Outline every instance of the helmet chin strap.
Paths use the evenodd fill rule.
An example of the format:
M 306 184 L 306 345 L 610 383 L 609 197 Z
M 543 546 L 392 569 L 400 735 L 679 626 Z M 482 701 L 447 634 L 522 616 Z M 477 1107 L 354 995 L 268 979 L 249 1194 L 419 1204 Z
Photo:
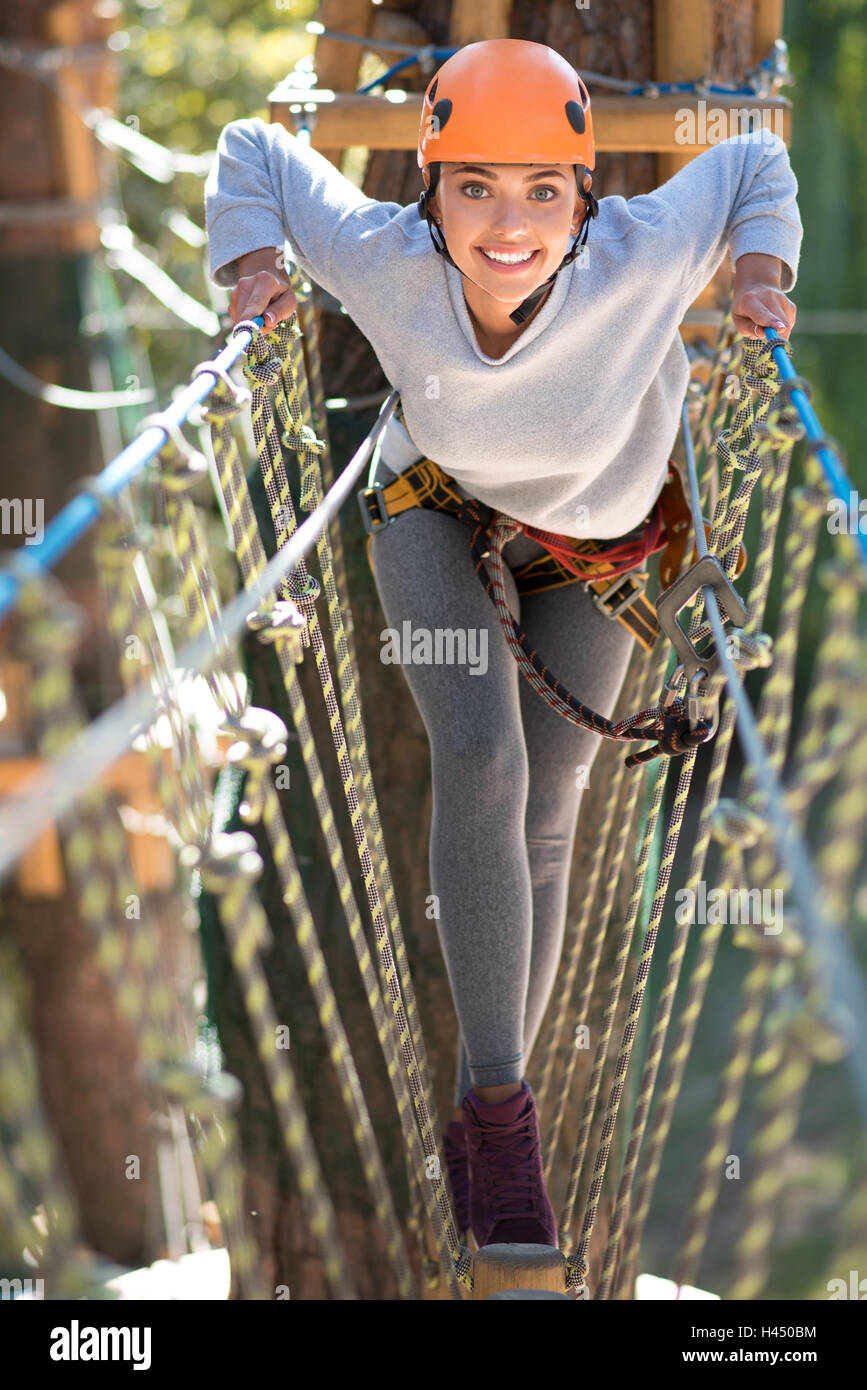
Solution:
M 563 268 L 574 261 L 587 241 L 590 220 L 598 215 L 598 202 L 592 193 L 586 192 L 579 186 L 579 192 L 586 204 L 585 214 L 580 228 L 569 251 L 564 256 L 558 268 L 517 307 L 509 316 L 514 323 L 521 324 L 526 321 L 546 294 L 549 287 Z M 449 253 L 444 236 L 439 223 L 434 223 L 427 205 L 427 197 L 423 194 L 419 201 L 423 208 L 431 239 L 436 251 L 462 274 L 466 274 L 456 263 Z M 433 230 L 435 224 L 442 244 L 438 244 Z M 465 277 L 480 288 L 484 288 L 469 275 Z

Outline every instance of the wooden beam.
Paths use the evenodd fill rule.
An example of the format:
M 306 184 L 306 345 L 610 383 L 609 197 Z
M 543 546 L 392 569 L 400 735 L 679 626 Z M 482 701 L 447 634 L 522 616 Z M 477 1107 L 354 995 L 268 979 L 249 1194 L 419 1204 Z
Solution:
M 713 66 L 713 15 L 712 0 L 694 0 L 686 7 L 678 0 L 654 0 L 654 47 L 656 56 L 654 78 L 660 82 L 693 82 L 709 76 Z M 660 184 L 666 181 L 700 152 L 696 147 L 681 148 L 676 151 L 658 150 L 657 172 Z M 712 100 L 715 107 L 717 93 Z
M 655 79 L 660 82 L 693 82 L 709 77 L 713 69 L 713 0 L 692 0 L 686 7 L 678 0 L 655 0 L 654 15 Z M 657 176 L 660 184 L 667 182 L 701 151 L 701 146 L 692 145 L 675 150 L 659 150 L 657 157 Z M 730 282 L 730 272 L 725 264 L 710 283 L 702 289 L 692 307 L 699 309 L 720 307 L 727 286 Z M 681 325 L 681 338 L 686 342 L 710 336 L 700 325 Z M 717 107 L 719 95 L 714 92 L 711 105 Z
M 57 66 L 54 75 L 56 95 L 51 104 L 56 146 L 56 162 L 59 190 L 68 199 L 84 205 L 93 204 L 101 191 L 100 160 L 101 149 L 91 129 L 83 122 L 76 109 L 78 105 L 115 105 L 117 96 L 117 63 L 109 49 L 100 64 L 78 67 L 72 64 Z M 78 0 L 65 0 L 47 12 L 44 23 L 46 40 L 55 44 L 72 46 L 107 38 L 117 26 L 113 16 L 100 16 Z M 93 252 L 100 247 L 100 228 L 92 215 L 58 228 L 58 245 L 66 252 Z
M 354 91 L 359 84 L 358 73 L 365 50 L 361 45 L 320 36 L 316 43 L 314 54 L 314 66 L 319 86 L 340 91 Z M 327 29 L 362 36 L 370 34 L 373 17 L 371 0 L 321 0 L 316 20 Z M 358 138 L 329 142 L 329 147 L 322 147 L 322 152 L 339 169 L 345 147 L 362 143 Z
M 510 30 L 512 14 L 512 0 L 453 0 L 449 27 L 450 46 L 459 47 L 473 42 L 510 37 Z
M 731 134 L 738 134 L 743 112 L 758 110 L 763 121 L 790 143 L 791 103 L 785 98 L 734 98 L 714 94 L 711 102 L 691 94 L 665 94 L 655 98 L 603 95 L 593 96 L 594 133 L 599 152 L 629 151 L 665 154 L 684 163 L 716 142 L 706 114 L 710 108 L 725 111 Z M 304 94 L 303 101 L 291 101 L 282 89 L 275 90 L 270 105 L 270 121 L 285 125 L 293 134 L 304 121 L 304 106 L 309 103 L 315 110 L 316 121 L 310 136 L 313 147 L 326 154 L 329 148 L 360 144 L 372 149 L 416 150 L 423 97 L 418 93 L 391 92 L 390 96 L 333 93 L 319 88 Z M 686 146 L 683 142 L 686 112 L 694 113 L 697 134 L 709 136 Z
M 17 862 L 17 887 L 24 898 L 58 898 L 67 892 L 60 842 L 56 826 L 51 824 L 28 848 Z M 101 786 L 143 815 L 159 814 L 163 809 L 152 783 L 150 767 L 145 753 L 130 749 L 99 777 Z M 125 837 L 135 883 L 144 892 L 165 892 L 173 889 L 176 879 L 174 852 L 168 841 L 160 836 L 129 831 Z M 21 784 L 45 768 L 47 762 L 36 754 L 15 757 L 0 758 L 0 797 L 12 797 Z M 229 735 L 217 735 L 217 766 L 221 766 L 226 752 L 234 740 Z M 162 749 L 162 759 L 167 773 L 174 767 L 174 750 Z
M 685 6 L 681 0 L 655 0 L 654 13 L 655 79 L 661 82 L 690 82 L 709 75 L 712 66 L 713 48 L 713 12 L 710 0 L 692 0 Z
M 783 25 L 784 0 L 754 0 L 753 62 L 757 63 L 763 60 L 776 40 L 782 37 Z

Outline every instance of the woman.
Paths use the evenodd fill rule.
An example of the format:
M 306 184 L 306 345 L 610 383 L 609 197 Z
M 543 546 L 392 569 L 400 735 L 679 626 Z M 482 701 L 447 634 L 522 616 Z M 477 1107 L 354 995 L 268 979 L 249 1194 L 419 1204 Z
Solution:
M 403 406 L 385 432 L 375 481 L 386 486 L 423 459 L 457 493 L 558 538 L 612 541 L 646 522 L 664 484 L 690 369 L 678 330 L 684 311 L 714 274 L 728 246 L 735 266 L 734 320 L 739 332 L 757 337 L 768 324 L 787 338 L 796 314 L 784 292 L 795 284 L 802 230 L 785 144 L 765 131 L 725 141 L 704 152 L 653 194 L 596 201 L 590 191 L 595 158 L 589 95 L 571 64 L 545 45 L 507 39 L 467 45 L 440 67 L 425 93 L 418 152 L 425 188 L 417 207 L 373 201 L 285 128 L 247 119 L 225 127 L 205 190 L 212 279 L 233 289 L 229 308 L 235 323 L 265 312 L 266 330 L 295 311 L 282 263 L 284 236 L 302 270 L 336 296 L 371 343 Z M 429 735 L 433 792 L 429 885 L 438 902 L 437 925 L 460 1027 L 454 1117 L 444 1136 L 459 1226 L 471 1227 L 479 1246 L 504 1241 L 558 1244 L 555 1215 L 545 1186 L 534 1097 L 524 1075 L 554 982 L 564 935 L 567 884 L 578 810 L 600 740 L 550 709 L 520 673 L 475 568 L 463 519 L 425 504 L 379 520 L 368 546 L 377 589 L 390 631 L 458 630 L 484 639 L 485 665 L 403 658 L 403 671 Z M 549 549 L 521 529 L 503 548 L 508 606 L 561 682 L 595 710 L 612 714 L 635 640 L 623 623 L 606 616 L 583 585 L 562 574 L 547 588 L 515 584 Z

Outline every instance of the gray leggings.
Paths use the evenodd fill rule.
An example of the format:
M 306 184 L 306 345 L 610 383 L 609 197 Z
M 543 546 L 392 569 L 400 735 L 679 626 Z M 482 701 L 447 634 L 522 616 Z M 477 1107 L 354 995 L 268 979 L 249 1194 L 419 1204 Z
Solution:
M 376 586 L 386 621 L 404 640 L 388 652 L 402 670 L 427 731 L 431 760 L 430 892 L 438 899 L 437 929 L 460 1029 L 454 1104 L 458 1105 L 471 1086 L 490 1086 L 522 1080 L 553 988 L 563 944 L 570 863 L 581 794 L 579 767 L 591 767 L 603 740 L 551 710 L 518 669 L 492 602 L 474 571 L 466 523 L 442 512 L 412 508 L 375 535 L 370 548 Z M 519 599 L 511 571 L 544 552 L 538 543 L 520 534 L 503 547 L 508 605 L 550 669 L 576 697 L 611 718 L 635 641 L 623 624 L 601 615 L 579 581 Z M 466 650 L 437 643 L 436 629 L 466 634 Z M 386 484 L 398 476 L 378 460 L 375 481 Z M 419 628 L 431 634 L 429 651 L 420 646 Z

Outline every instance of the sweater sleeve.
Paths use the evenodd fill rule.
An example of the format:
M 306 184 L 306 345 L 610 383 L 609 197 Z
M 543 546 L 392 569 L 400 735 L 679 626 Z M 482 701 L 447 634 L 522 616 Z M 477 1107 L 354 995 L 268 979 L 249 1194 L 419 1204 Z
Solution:
M 205 184 L 204 196 L 211 279 L 218 285 L 231 288 L 239 278 L 238 258 L 255 249 L 272 245 L 279 251 L 288 239 L 293 257 L 308 276 L 339 298 L 342 278 L 332 252 L 343 223 L 360 207 L 380 208 L 318 151 L 279 124 L 267 124 L 258 117 L 233 121 L 221 131 L 215 159 Z
M 781 287 L 787 293 L 796 283 L 803 228 L 796 198 L 798 186 L 784 141 L 767 128 L 723 140 L 701 153 L 648 197 L 662 203 L 678 220 L 682 242 L 683 277 L 682 282 L 684 305 L 691 303 L 717 271 L 728 247 L 733 265 L 746 253 L 765 253 L 782 260 Z

